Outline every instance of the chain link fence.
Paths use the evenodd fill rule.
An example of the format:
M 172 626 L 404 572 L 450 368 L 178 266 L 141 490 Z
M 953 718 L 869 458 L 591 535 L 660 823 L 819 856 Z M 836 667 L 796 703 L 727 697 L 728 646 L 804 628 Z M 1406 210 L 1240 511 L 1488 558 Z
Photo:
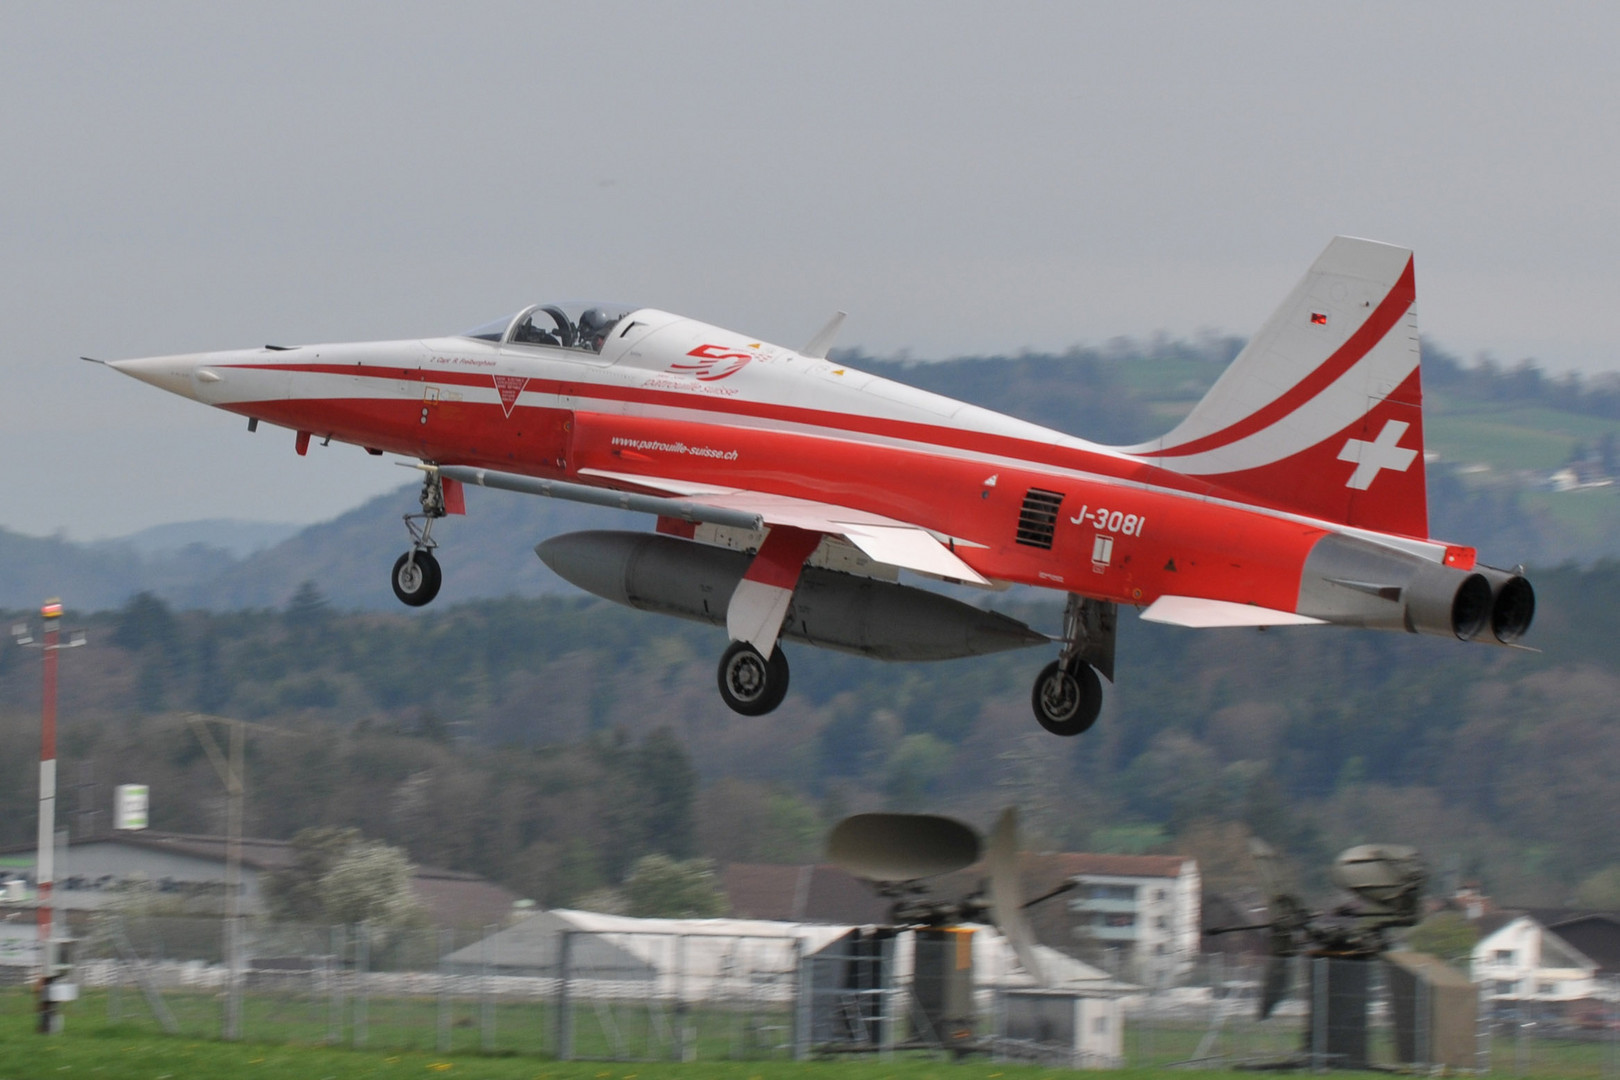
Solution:
M 558 929 L 540 919 L 480 930 L 331 928 L 247 921 L 234 977 L 218 919 L 102 916 L 79 932 L 74 977 L 84 992 L 74 1011 L 97 1010 L 114 1022 L 191 1037 L 620 1061 L 801 1059 L 841 1052 L 895 1053 L 928 1038 L 929 1026 L 904 965 L 896 966 L 893 945 L 740 934 L 636 933 Z M 1268 974 L 1263 958 L 1205 957 L 1177 983 L 1108 997 L 1122 1025 L 1115 1054 L 1081 1053 L 1073 1030 L 1035 1038 L 1009 1038 L 1008 1006 L 1019 994 L 1003 973 L 980 971 L 972 989 L 973 1047 L 1004 1057 L 1053 1063 L 1218 1069 L 1291 1065 L 1298 1068 L 1385 1067 L 1525 1076 L 1620 1077 L 1620 985 L 1578 1004 L 1482 998 L 1464 982 L 1466 1020 L 1446 1019 L 1425 981 L 1405 982 L 1393 964 L 1296 958 L 1287 962 L 1288 987 L 1266 1020 L 1257 1017 Z

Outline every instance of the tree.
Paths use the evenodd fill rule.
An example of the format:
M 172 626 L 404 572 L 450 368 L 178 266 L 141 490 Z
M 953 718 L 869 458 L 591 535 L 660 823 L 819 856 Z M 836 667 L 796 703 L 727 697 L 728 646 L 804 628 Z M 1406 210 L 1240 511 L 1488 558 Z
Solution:
M 320 882 L 362 839 L 359 829 L 340 827 L 316 827 L 301 830 L 292 838 L 293 862 L 287 867 L 266 874 L 263 888 L 267 905 L 273 917 L 283 921 L 312 922 L 327 922 Z
M 420 910 L 411 890 L 411 866 L 403 850 L 380 842 L 362 842 L 352 846 L 319 881 L 318 892 L 328 922 L 347 925 L 365 924 L 393 928 L 408 926 L 419 920 Z
M 1592 910 L 1612 911 L 1620 910 L 1620 865 L 1610 865 L 1585 878 L 1576 889 L 1575 899 L 1578 906 Z
M 1409 949 L 1438 957 L 1450 963 L 1469 957 L 1479 938 L 1478 929 L 1458 912 L 1442 911 L 1430 916 L 1407 932 L 1405 943 Z
M 919 808 L 938 782 L 949 763 L 952 751 L 950 745 L 930 734 L 913 734 L 902 738 L 887 763 L 884 785 L 887 805 L 896 810 L 911 811 Z
M 290 866 L 267 874 L 264 889 L 268 906 L 276 918 L 291 921 L 352 925 L 363 923 L 386 927 L 408 926 L 419 919 L 419 908 L 411 889 L 411 867 L 404 850 L 383 843 L 365 840 L 357 828 L 322 827 L 302 830 L 293 838 L 294 860 Z
M 723 916 L 729 907 L 721 891 L 711 862 L 703 859 L 676 860 L 662 854 L 652 854 L 638 860 L 624 884 L 623 891 L 627 904 L 626 914 L 636 917 L 709 918 Z
M 167 604 L 150 592 L 142 592 L 133 596 L 118 614 L 113 639 L 115 645 L 141 655 L 136 690 L 136 703 L 144 712 L 157 712 L 164 706 L 170 673 L 181 665 L 181 641 L 177 622 Z
M 690 856 L 695 850 L 693 813 L 697 776 L 684 746 L 671 728 L 663 726 L 650 733 L 632 755 L 630 771 L 637 789 L 636 801 L 641 810 L 642 851 L 664 853 L 679 858 Z

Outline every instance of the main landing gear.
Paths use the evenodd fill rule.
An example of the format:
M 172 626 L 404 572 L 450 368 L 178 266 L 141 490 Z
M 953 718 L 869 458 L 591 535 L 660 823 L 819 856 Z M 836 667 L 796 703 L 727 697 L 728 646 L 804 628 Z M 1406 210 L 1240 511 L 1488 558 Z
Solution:
M 404 604 L 415 607 L 425 606 L 436 597 L 442 583 L 441 567 L 432 552 L 437 545 L 431 536 L 433 522 L 447 515 L 442 482 L 437 470 L 431 470 L 424 477 L 420 498 L 421 513 L 404 515 L 404 520 L 412 541 L 411 549 L 399 557 L 392 570 L 391 583 L 396 597 Z
M 777 644 L 768 660 L 749 642 L 734 641 L 722 655 L 717 673 L 719 691 L 726 705 L 743 716 L 759 716 L 771 712 L 783 701 L 789 686 L 789 666 L 783 650 Z
M 1056 735 L 1068 737 L 1081 734 L 1093 726 L 1100 712 L 1103 696 L 1100 675 L 1112 682 L 1117 606 L 1111 602 L 1092 600 L 1070 593 L 1064 617 L 1063 649 L 1058 660 L 1047 665 L 1036 679 L 1032 694 L 1032 706 L 1036 719 L 1044 729 Z

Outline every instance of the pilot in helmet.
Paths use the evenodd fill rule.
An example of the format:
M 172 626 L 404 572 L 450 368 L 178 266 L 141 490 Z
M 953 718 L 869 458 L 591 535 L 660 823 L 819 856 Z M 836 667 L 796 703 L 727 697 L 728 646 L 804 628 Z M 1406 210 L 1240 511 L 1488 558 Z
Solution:
M 602 350 L 606 337 L 618 320 L 603 309 L 592 307 L 582 313 L 579 320 L 580 342 L 598 353 Z

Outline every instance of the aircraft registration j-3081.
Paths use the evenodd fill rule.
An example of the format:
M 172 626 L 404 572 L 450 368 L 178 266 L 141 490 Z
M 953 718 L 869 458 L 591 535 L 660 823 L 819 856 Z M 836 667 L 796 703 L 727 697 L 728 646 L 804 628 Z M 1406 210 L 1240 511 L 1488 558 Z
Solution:
M 392 569 L 393 590 L 406 605 L 429 603 L 441 584 L 432 526 L 442 515 L 463 512 L 465 483 L 653 513 L 656 532 L 594 531 L 556 536 L 537 545 L 538 557 L 571 583 L 622 605 L 724 625 L 731 641 L 719 662 L 718 685 L 727 706 L 753 716 L 775 709 L 789 685 L 781 638 L 891 660 L 944 659 L 1054 643 L 1059 654 L 1034 680 L 1033 711 L 1047 731 L 1074 736 L 1093 725 L 1103 701 L 1100 676 L 1113 681 L 1117 607 L 1136 606 L 1145 619 L 1195 628 L 1331 623 L 1513 644 L 1529 629 L 1536 601 L 1523 573 L 1478 565 L 1474 549 L 1429 538 L 1413 263 L 1409 249 L 1338 237 L 1187 417 L 1166 436 L 1134 446 L 1108 447 L 864 373 L 826 358 L 841 314 L 797 352 L 650 307 L 540 304 L 466 333 L 434 339 L 264 348 L 114 361 L 108 366 L 185 397 L 295 431 L 299 455 L 314 437 L 412 457 L 425 473 L 419 514 L 406 514 L 411 546 Z M 1062 633 L 1054 639 L 1013 619 L 898 580 L 898 571 L 994 589 L 1013 582 L 1067 593 Z

